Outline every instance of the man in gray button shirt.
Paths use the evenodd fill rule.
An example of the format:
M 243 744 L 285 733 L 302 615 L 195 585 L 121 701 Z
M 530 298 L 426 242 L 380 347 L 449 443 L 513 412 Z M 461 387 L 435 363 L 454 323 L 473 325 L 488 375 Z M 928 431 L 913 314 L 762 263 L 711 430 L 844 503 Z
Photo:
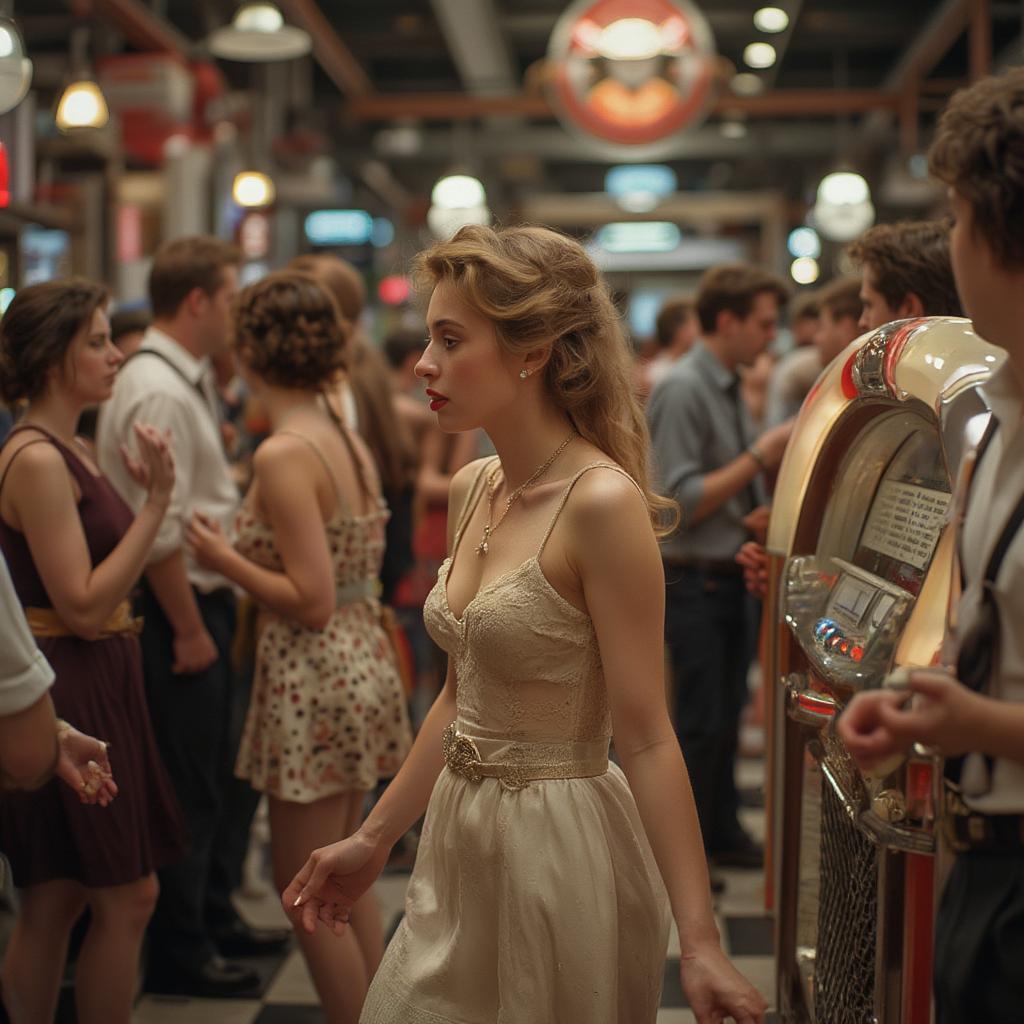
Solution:
M 733 560 L 741 545 L 753 536 L 763 539 L 767 523 L 766 493 L 761 472 L 778 467 L 792 424 L 781 424 L 754 442 L 751 421 L 738 393 L 738 368 L 751 364 L 775 337 L 780 307 L 788 295 L 780 278 L 755 266 L 737 264 L 718 267 L 703 276 L 695 302 L 703 337 L 669 372 L 653 393 L 647 407 L 655 461 L 664 493 L 678 500 L 682 511 L 682 526 L 662 544 L 666 573 L 666 640 L 671 656 L 675 695 L 676 730 L 687 762 L 707 851 L 721 864 L 756 866 L 762 853 L 740 826 L 734 771 L 740 713 L 745 702 L 752 633 L 742 571 Z

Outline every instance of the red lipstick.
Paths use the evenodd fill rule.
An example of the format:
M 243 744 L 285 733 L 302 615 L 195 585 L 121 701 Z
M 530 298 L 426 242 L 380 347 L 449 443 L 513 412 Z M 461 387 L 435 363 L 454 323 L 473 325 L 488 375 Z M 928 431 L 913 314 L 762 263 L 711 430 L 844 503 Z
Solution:
M 426 394 L 430 400 L 430 410 L 437 412 L 448 403 L 449 399 L 445 396 L 433 390 L 428 388 Z

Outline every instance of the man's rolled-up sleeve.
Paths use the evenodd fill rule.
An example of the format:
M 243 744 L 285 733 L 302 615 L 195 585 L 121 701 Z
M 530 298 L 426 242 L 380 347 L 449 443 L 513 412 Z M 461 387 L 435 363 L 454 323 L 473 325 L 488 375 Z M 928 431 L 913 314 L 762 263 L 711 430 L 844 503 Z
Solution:
M 37 646 L 26 621 L 23 610 L 17 596 L 5 561 L 0 557 L 0 615 L 2 619 L 2 641 L 0 645 L 0 715 L 14 715 L 34 705 L 48 690 L 55 679 L 53 670 Z

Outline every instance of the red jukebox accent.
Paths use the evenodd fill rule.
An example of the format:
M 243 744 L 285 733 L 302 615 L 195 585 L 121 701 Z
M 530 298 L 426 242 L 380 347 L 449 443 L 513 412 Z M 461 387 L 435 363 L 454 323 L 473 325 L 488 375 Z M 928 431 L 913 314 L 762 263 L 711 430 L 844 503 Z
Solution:
M 714 45 L 710 28 L 698 9 L 686 0 L 579 0 L 558 20 L 549 45 L 550 89 L 556 112 L 568 125 L 593 137 L 624 146 L 640 146 L 655 143 L 703 120 L 710 97 L 713 78 Z

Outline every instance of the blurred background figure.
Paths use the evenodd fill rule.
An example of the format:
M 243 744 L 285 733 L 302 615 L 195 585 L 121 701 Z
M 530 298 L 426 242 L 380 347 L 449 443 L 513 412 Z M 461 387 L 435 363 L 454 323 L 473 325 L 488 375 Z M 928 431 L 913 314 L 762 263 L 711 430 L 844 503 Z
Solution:
M 151 315 L 147 309 L 134 308 L 114 311 L 110 318 L 111 340 L 119 348 L 126 358 L 132 355 L 140 346 L 145 333 L 150 325 L 152 319 Z
M 679 296 L 669 300 L 660 308 L 655 321 L 655 334 L 656 350 L 651 359 L 638 363 L 638 393 L 644 401 L 664 377 L 673 364 L 691 349 L 699 334 L 699 324 L 691 298 Z

